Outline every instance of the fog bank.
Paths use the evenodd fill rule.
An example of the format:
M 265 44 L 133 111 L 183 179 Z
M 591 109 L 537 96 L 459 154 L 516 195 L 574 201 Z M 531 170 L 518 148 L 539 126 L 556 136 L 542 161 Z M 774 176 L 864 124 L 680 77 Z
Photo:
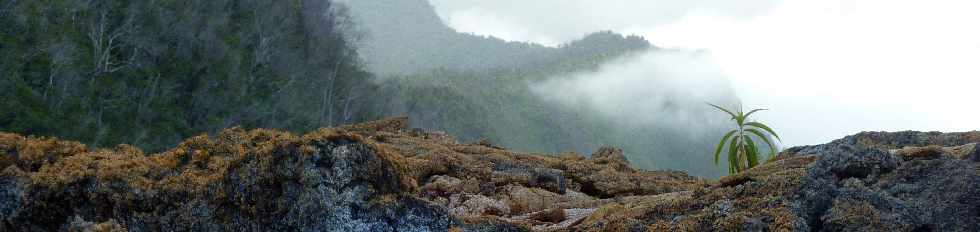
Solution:
M 980 8 L 980 2 L 952 0 L 922 1 L 848 0 L 826 1 L 763 1 L 735 6 L 713 1 L 598 1 L 575 1 L 565 4 L 558 1 L 536 1 L 531 7 L 504 1 L 464 1 L 432 0 L 448 24 L 461 31 L 550 44 L 560 43 L 587 30 L 605 29 L 642 35 L 659 47 L 703 49 L 703 59 L 676 66 L 675 74 L 696 76 L 706 72 L 716 72 L 729 79 L 746 107 L 773 109 L 758 117 L 781 132 L 786 145 L 817 144 L 862 131 L 874 130 L 966 131 L 980 129 L 980 121 L 971 117 L 980 114 L 980 108 L 973 107 L 980 94 L 975 88 L 980 84 L 980 31 L 973 29 L 980 20 L 974 9 Z M 657 92 L 666 89 L 622 76 L 657 75 L 652 71 L 635 71 L 634 67 L 666 65 L 662 59 L 639 56 L 633 65 L 611 65 L 597 76 L 621 76 L 605 78 L 613 83 L 592 87 L 583 87 L 597 84 L 581 76 L 574 82 L 542 84 L 546 88 L 570 89 L 570 96 L 548 96 L 563 102 L 583 103 L 615 118 L 632 117 L 638 121 L 659 120 L 645 112 L 656 107 Z M 609 102 L 630 102 L 635 109 Z M 653 8 L 671 13 L 656 14 Z
M 588 111 L 594 111 L 623 126 L 649 126 L 668 127 L 672 130 L 687 132 L 693 138 L 706 136 L 700 133 L 718 127 L 720 123 L 728 123 L 723 114 L 710 108 L 706 102 L 730 106 L 736 106 L 735 95 L 726 77 L 716 66 L 712 65 L 705 55 L 698 52 L 677 50 L 653 50 L 642 54 L 625 57 L 603 65 L 599 70 L 552 78 L 544 82 L 532 84 L 532 90 L 538 95 L 552 102 Z

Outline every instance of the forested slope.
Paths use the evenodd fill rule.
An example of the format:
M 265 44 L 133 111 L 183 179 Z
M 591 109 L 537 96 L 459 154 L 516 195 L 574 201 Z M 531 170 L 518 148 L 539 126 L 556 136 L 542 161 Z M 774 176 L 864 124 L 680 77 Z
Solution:
M 155 151 L 202 132 L 213 132 L 231 126 L 280 128 L 299 132 L 322 126 L 360 120 L 372 114 L 361 109 L 372 84 L 368 80 L 369 74 L 360 68 L 357 53 L 345 32 L 352 26 L 346 8 L 327 0 L 206 0 L 142 1 L 17 0 L 0 3 L 0 80 L 0 131 L 53 136 L 77 140 L 97 146 L 127 143 Z

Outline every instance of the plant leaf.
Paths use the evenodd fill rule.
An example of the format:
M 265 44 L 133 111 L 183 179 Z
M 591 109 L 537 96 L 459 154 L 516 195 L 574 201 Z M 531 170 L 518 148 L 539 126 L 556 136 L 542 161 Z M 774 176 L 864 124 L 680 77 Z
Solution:
M 735 133 L 737 132 L 737 130 L 733 130 L 725 134 L 719 143 L 716 149 L 716 151 L 714 155 L 715 159 L 715 164 L 717 165 L 719 161 L 719 157 L 721 152 L 725 145 L 727 140 Z
M 755 109 L 751 111 L 744 115 L 745 118 L 747 118 L 754 113 L 758 112 L 759 111 L 764 111 L 769 109 Z
M 781 138 L 769 127 L 761 123 L 757 122 L 751 122 L 744 124 L 747 125 L 759 128 L 764 130 L 771 134 L 779 140 L 781 141 Z
M 740 160 L 738 159 L 739 147 L 739 136 L 736 136 L 736 137 L 732 139 L 730 145 L 728 155 L 730 170 L 731 174 L 734 174 L 740 172 Z
M 724 112 L 728 114 L 733 118 L 731 119 L 735 119 L 738 117 L 734 113 L 726 109 L 716 105 L 709 103 L 705 103 Z
M 750 133 L 754 134 L 758 137 L 764 142 L 768 145 L 770 151 L 769 156 L 770 159 L 774 157 L 775 157 L 776 152 L 777 152 L 775 147 L 769 139 L 760 131 L 754 128 L 748 128 L 744 130 Z
M 745 153 L 748 164 L 747 168 L 750 169 L 758 165 L 758 150 L 753 140 L 747 135 L 743 135 L 743 138 L 745 142 L 747 151 Z

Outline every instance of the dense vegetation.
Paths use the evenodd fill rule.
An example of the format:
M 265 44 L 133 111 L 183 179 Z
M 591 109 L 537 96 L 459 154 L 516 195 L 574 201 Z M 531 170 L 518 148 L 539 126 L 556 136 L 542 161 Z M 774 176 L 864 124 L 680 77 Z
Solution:
M 369 98 L 360 94 L 373 88 L 368 80 L 369 74 L 361 69 L 347 32 L 352 25 L 344 7 L 327 0 L 174 0 L 154 1 L 12 0 L 0 4 L 0 79 L 0 131 L 54 136 L 81 141 L 98 146 L 128 143 L 153 150 L 168 146 L 192 135 L 238 125 L 303 131 L 317 127 L 355 121 L 371 115 L 358 107 Z

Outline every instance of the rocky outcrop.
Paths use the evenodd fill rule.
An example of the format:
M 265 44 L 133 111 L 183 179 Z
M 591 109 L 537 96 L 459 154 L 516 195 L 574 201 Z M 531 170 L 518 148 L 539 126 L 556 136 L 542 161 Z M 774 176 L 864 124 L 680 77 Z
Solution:
M 980 166 L 973 160 L 954 159 L 952 155 L 943 149 L 929 146 L 942 146 L 930 144 L 920 144 L 928 148 L 903 148 L 915 152 L 894 154 L 884 150 L 860 146 L 836 145 L 825 148 L 802 181 L 797 201 L 804 202 L 796 210 L 810 222 L 811 229 L 821 229 L 831 231 L 962 231 L 980 231 L 980 188 Z
M 976 131 L 959 133 L 921 132 L 911 131 L 905 131 L 901 132 L 864 132 L 833 141 L 829 143 L 825 144 L 809 146 L 803 146 L 791 148 L 783 152 L 786 154 L 820 154 L 826 148 L 844 145 L 860 148 L 867 148 L 891 151 L 897 149 L 901 149 L 907 147 L 926 147 L 930 146 L 947 147 L 949 148 L 974 143 L 980 143 L 980 131 Z
M 975 231 L 980 230 L 980 171 L 976 133 L 943 134 L 910 132 L 892 133 L 864 133 L 823 145 L 789 149 L 773 160 L 739 174 L 712 181 L 673 171 L 645 171 L 632 168 L 619 149 L 603 148 L 588 157 L 572 153 L 552 155 L 511 152 L 486 142 L 461 143 L 443 133 L 409 128 L 403 117 L 355 125 L 323 129 L 301 136 L 270 130 L 229 129 L 217 135 L 191 138 L 170 151 L 148 155 L 130 146 L 93 150 L 75 142 L 0 133 L 0 231 L 464 231 Z
M 129 145 L 110 150 L 87 150 L 79 144 L 5 134 L 0 139 L 0 154 L 15 158 L 15 164 L 4 168 L 0 181 L 0 216 L 3 220 L 1 231 L 48 231 L 60 229 L 108 228 L 112 230 L 149 231 L 217 231 L 238 230 L 261 231 L 301 230 L 388 231 L 417 231 L 446 230 L 453 225 L 446 210 L 428 203 L 411 195 L 415 190 L 414 182 L 403 175 L 410 167 L 396 154 L 386 153 L 375 144 L 357 135 L 338 130 L 326 129 L 300 137 L 277 131 L 229 129 L 213 139 L 203 136 L 190 139 L 174 149 L 160 154 L 146 155 Z
M 509 151 L 484 141 L 473 143 L 461 143 L 441 133 L 393 127 L 377 131 L 377 124 L 405 125 L 399 120 L 376 122 L 371 126 L 354 126 L 345 128 L 375 140 L 386 149 L 402 155 L 413 168 L 408 175 L 421 186 L 416 196 L 446 209 L 464 225 L 491 225 L 503 223 L 515 226 L 523 230 L 546 231 L 558 231 L 573 230 L 587 217 L 606 204 L 629 201 L 635 197 L 689 191 L 710 186 L 710 181 L 675 171 L 642 171 L 631 167 L 620 149 L 606 147 L 599 150 L 589 158 L 573 153 L 554 155 L 534 154 Z
M 824 145 L 790 149 L 775 160 L 739 174 L 722 178 L 717 184 L 707 189 L 695 191 L 692 197 L 671 201 L 668 207 L 647 214 L 646 221 L 633 224 L 632 230 L 673 231 L 704 231 L 713 230 L 738 231 L 980 231 L 980 166 L 973 158 L 975 144 L 958 145 L 976 141 L 971 139 L 972 133 L 947 134 L 902 132 L 897 134 L 879 133 L 863 133 Z

